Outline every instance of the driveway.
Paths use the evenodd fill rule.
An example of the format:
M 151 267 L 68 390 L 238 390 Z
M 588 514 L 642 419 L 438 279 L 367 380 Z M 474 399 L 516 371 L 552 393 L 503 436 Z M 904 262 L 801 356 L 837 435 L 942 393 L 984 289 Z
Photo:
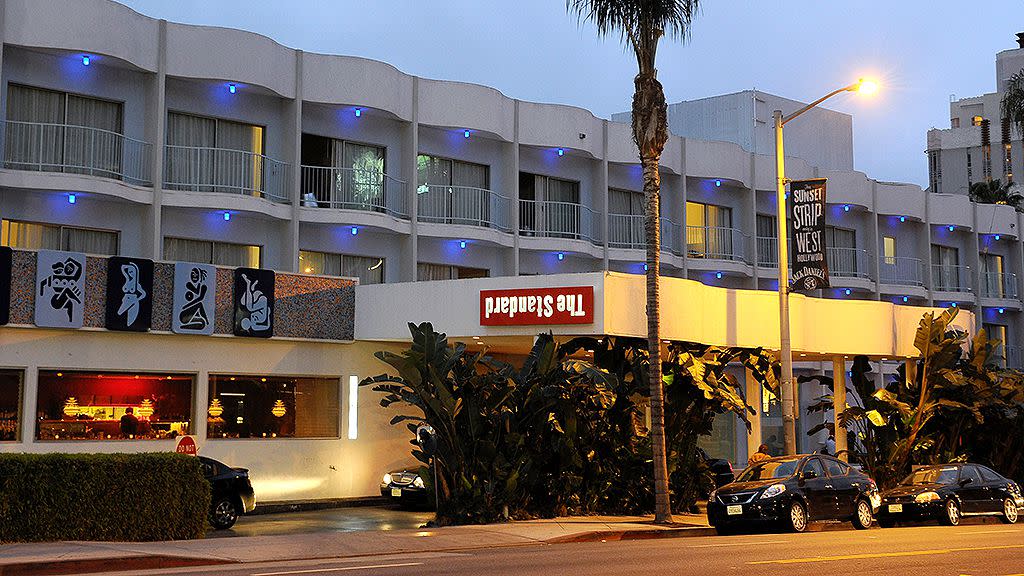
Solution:
M 207 538 L 250 536 L 283 535 L 307 533 L 417 529 L 433 519 L 433 512 L 421 510 L 408 510 L 390 506 L 361 506 L 307 511 L 252 515 L 240 517 L 232 529 L 216 531 L 211 529 L 207 533 Z

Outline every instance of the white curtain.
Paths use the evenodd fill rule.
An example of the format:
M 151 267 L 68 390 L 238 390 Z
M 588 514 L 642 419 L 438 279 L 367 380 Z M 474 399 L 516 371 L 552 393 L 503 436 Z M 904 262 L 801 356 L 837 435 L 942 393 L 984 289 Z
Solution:
M 176 261 L 208 264 L 213 263 L 213 243 L 206 241 L 168 237 L 164 238 L 164 259 L 170 261 Z
M 341 257 L 342 265 L 341 276 L 351 277 L 355 277 L 359 278 L 360 284 L 379 284 L 384 282 L 384 259 L 371 257 L 345 255 Z
M 214 169 L 212 148 L 216 145 L 216 120 L 192 115 L 169 112 L 166 129 L 166 142 L 169 147 L 166 152 L 165 179 L 169 188 L 205 191 L 212 191 Z
M 383 209 L 386 205 L 384 185 L 385 159 L 384 148 L 334 140 L 332 144 L 332 166 L 343 169 L 337 172 L 336 181 L 336 192 L 343 202 L 355 204 L 364 209 L 374 207 Z
M 453 269 L 451 266 L 438 264 L 418 263 L 417 268 L 417 281 L 448 280 L 454 278 Z
M 5 163 L 8 167 L 25 170 L 61 170 L 63 148 L 65 104 L 65 93 L 9 84 L 6 117 L 9 121 L 6 127 L 5 146 Z
M 118 233 L 111 231 L 83 229 L 79 228 L 63 227 L 62 250 L 100 255 L 118 255 Z
M 120 103 L 68 94 L 64 149 L 65 172 L 96 174 L 108 177 L 119 177 L 122 170 L 122 104 Z
M 37 249 L 47 249 L 56 250 L 61 248 L 61 235 L 59 226 L 14 221 L 3 219 L 2 224 L 2 245 L 14 248 L 39 250 Z
M 213 245 L 213 263 L 218 265 L 255 268 L 260 268 L 261 262 L 261 247 L 257 246 L 218 242 Z

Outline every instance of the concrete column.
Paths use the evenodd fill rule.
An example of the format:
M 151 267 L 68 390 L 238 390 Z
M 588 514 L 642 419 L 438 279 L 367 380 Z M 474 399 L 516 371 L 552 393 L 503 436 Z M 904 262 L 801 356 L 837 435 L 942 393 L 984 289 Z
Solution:
M 206 440 L 208 432 L 207 425 L 207 415 L 209 399 L 209 372 L 201 369 L 195 377 L 193 402 L 194 406 L 193 412 L 195 415 L 191 433 L 199 440 Z M 200 444 L 200 450 L 203 448 Z
M 925 275 L 927 281 L 928 295 L 928 305 L 934 305 L 933 291 L 934 289 L 934 273 L 933 265 L 938 264 L 932 261 L 931 244 L 932 246 L 932 229 L 930 215 L 930 199 L 931 193 L 925 193 L 925 220 L 924 224 L 926 232 L 925 236 L 926 242 L 925 252 L 927 265 L 926 264 Z
M 292 204 L 291 217 L 287 228 L 288 232 L 285 243 L 285 248 L 281 263 L 285 270 L 294 272 L 298 270 L 301 194 L 301 143 L 303 99 L 303 51 L 296 49 L 295 74 L 295 95 L 289 107 L 292 113 L 290 122 L 286 124 L 291 132 L 292 141 L 289 149 L 286 153 L 291 167 L 291 177 L 289 183 L 289 195 Z
M 975 307 L 975 331 L 980 330 L 983 323 L 983 311 L 980 305 L 981 289 L 982 282 L 981 277 L 980 252 L 980 246 L 978 230 L 978 204 L 972 202 L 972 227 L 970 239 L 966 243 L 966 247 L 969 252 L 968 259 L 973 268 L 971 276 L 974 292 L 978 297 L 978 306 Z
M 406 138 L 405 178 L 407 183 L 406 191 L 410 218 L 410 235 L 405 239 L 403 253 L 405 259 L 402 263 L 400 281 L 415 281 L 417 277 L 418 249 L 418 200 L 417 196 L 418 148 L 418 137 L 419 127 L 418 120 L 419 98 L 419 77 L 413 77 L 412 104 L 412 119 L 409 125 L 409 133 Z
M 875 385 L 876 390 L 883 388 L 885 382 L 883 368 L 883 363 L 880 359 L 877 363 L 878 368 L 874 375 Z
M 602 154 L 597 187 L 597 191 L 601 195 L 603 207 L 601 217 L 603 234 L 602 267 L 605 271 L 609 270 L 609 197 L 608 174 L 608 120 L 604 120 L 602 124 Z M 661 190 L 664 191 L 664 185 Z
M 680 161 L 682 178 L 681 197 L 681 204 L 682 216 L 681 220 L 682 250 L 681 265 L 683 278 L 688 278 L 688 253 L 687 238 L 688 238 L 686 214 L 686 206 L 688 199 L 687 165 L 686 156 L 687 138 L 680 138 L 680 144 L 681 156 Z
M 872 245 L 868 247 L 874 255 L 874 275 L 875 285 L 874 300 L 881 300 L 881 284 L 882 282 L 880 274 L 882 253 L 882 248 L 879 233 L 877 206 L 877 181 L 871 180 L 871 184 L 872 204 L 871 208 L 872 222 Z
M 751 288 L 755 290 L 759 288 L 759 273 L 758 250 L 757 223 L 757 203 L 756 170 L 757 156 L 756 151 L 750 154 L 750 169 L 749 173 L 750 183 L 750 199 L 748 217 L 745 219 L 747 224 L 747 230 L 752 231 L 749 249 L 750 249 L 751 259 L 753 270 Z M 752 139 L 756 142 L 756 136 Z M 754 120 L 756 125 L 756 116 Z
M 162 205 L 163 179 L 165 151 L 166 109 L 167 24 L 166 20 L 160 20 L 158 40 L 158 68 L 156 77 L 148 82 L 146 132 L 151 144 L 151 157 L 150 161 L 153 196 L 147 229 L 149 235 L 143 238 L 143 248 L 153 260 L 163 260 Z
M 761 417 L 762 401 L 762 392 L 760 383 L 755 380 L 750 370 L 745 370 L 745 393 L 747 401 L 755 410 L 754 414 L 749 416 L 751 427 L 747 437 L 747 457 L 755 453 L 762 442 Z M 736 462 L 740 467 L 744 466 L 746 462 Z
M 21 430 L 19 439 L 21 444 L 26 446 L 34 442 L 36 432 L 35 427 L 38 420 L 37 409 L 38 387 L 38 365 L 30 365 L 25 367 L 22 389 L 23 407 L 19 425 Z
M 513 237 L 513 245 L 508 269 L 512 276 L 518 276 L 520 272 L 520 236 L 519 231 L 520 225 L 519 218 L 520 214 L 519 205 L 519 187 L 520 155 L 519 132 L 519 100 L 514 100 L 514 123 L 513 140 L 511 147 L 510 160 L 507 167 L 507 179 L 509 183 L 509 187 L 507 195 L 510 199 L 511 221 L 511 233 Z
M 835 435 L 834 433 L 836 455 L 843 461 L 849 461 L 848 452 L 847 431 L 845 427 L 840 425 L 839 422 L 841 416 L 845 410 L 847 404 L 846 393 L 846 366 L 845 359 L 841 356 L 833 356 L 833 378 L 834 382 L 833 391 L 833 404 L 835 428 Z

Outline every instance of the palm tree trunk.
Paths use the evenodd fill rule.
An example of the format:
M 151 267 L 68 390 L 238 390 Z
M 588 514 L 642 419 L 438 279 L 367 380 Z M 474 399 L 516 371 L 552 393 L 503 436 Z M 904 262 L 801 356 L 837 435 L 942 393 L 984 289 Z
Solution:
M 634 139 L 639 149 L 643 175 L 643 188 L 646 202 L 645 221 L 646 256 L 646 306 L 648 330 L 649 371 L 648 378 L 651 407 L 651 432 L 655 487 L 655 523 L 671 523 L 672 519 L 667 462 L 664 417 L 664 394 L 662 378 L 659 289 L 660 251 L 660 157 L 667 139 L 667 108 L 662 86 L 656 78 L 656 71 L 652 69 L 638 74 L 635 80 L 635 91 L 632 110 Z

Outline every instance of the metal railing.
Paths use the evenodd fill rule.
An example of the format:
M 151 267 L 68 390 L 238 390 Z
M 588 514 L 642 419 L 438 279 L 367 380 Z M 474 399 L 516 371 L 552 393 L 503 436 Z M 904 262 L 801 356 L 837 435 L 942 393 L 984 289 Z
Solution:
M 677 255 L 684 255 L 682 244 L 683 240 L 682 235 L 682 226 L 678 223 L 672 221 L 666 218 L 660 218 L 660 229 L 661 251 L 671 253 Z
M 151 185 L 151 144 L 110 131 L 84 126 L 5 120 L 4 125 L 4 167 L 10 169 L 83 174 L 120 180 L 137 185 Z
M 923 261 L 917 258 L 903 257 L 882 257 L 880 264 L 880 270 L 881 282 L 886 284 L 910 286 L 923 286 Z
M 778 261 L 777 238 L 773 237 L 756 237 L 756 251 L 757 263 L 759 267 L 772 268 L 778 268 Z
M 646 249 L 645 224 L 645 215 L 609 214 L 608 234 L 609 246 L 616 248 Z M 682 255 L 682 226 L 666 218 L 660 218 L 661 248 L 662 252 Z
M 291 203 L 287 191 L 290 165 L 253 152 L 221 148 L 166 145 L 164 183 L 167 189 L 238 194 L 262 197 L 280 203 Z
M 597 220 L 598 214 L 589 208 L 576 203 L 549 201 L 526 200 L 520 199 L 519 204 L 519 219 L 520 235 L 528 236 L 580 239 L 598 243 L 600 226 Z
M 510 217 L 511 199 L 488 189 L 464 186 L 422 185 L 417 188 L 418 220 L 425 222 L 468 225 L 496 229 L 507 232 L 511 232 Z
M 687 226 L 687 253 L 689 257 L 733 261 L 746 261 L 746 242 L 749 237 L 736 228 L 705 226 Z
M 356 210 L 386 213 L 397 217 L 408 218 L 406 187 L 406 182 L 391 177 L 381 171 L 334 167 L 310 166 L 302 165 L 300 175 L 300 191 L 301 205 L 307 207 Z
M 1016 274 L 1010 273 L 1002 273 L 990 272 L 981 274 L 981 282 L 980 291 L 982 297 L 995 298 L 1016 298 L 1018 294 Z
M 932 264 L 932 278 L 933 284 L 932 289 L 937 291 L 960 292 L 971 292 L 971 272 L 969 266 L 959 265 L 948 265 Z
M 873 272 L 873 256 L 868 250 L 844 247 L 827 247 L 827 259 L 829 274 L 832 277 L 859 278 L 870 279 Z

